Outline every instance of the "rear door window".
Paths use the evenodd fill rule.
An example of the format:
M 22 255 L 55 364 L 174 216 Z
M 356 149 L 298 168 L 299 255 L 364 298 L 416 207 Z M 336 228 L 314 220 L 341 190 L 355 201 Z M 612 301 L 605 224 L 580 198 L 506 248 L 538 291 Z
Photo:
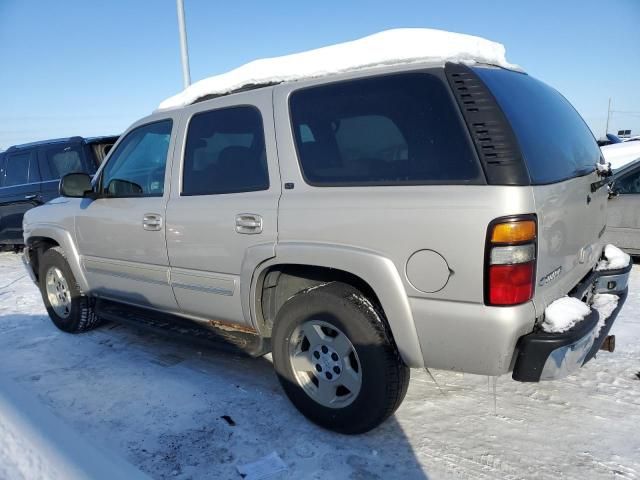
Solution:
M 189 124 L 184 157 L 182 195 L 208 195 L 258 191 L 269 189 L 269 183 L 263 126 L 261 114 L 254 106 L 238 106 L 194 114 Z
M 626 175 L 620 179 L 615 181 L 616 191 L 620 194 L 640 194 L 640 169 L 636 169 L 635 171 L 630 174 Z
M 420 72 L 375 77 L 341 82 L 298 90 L 291 95 L 290 106 L 295 141 L 302 171 L 307 182 L 313 185 L 324 186 L 451 184 L 484 183 L 483 177 L 467 133 L 447 86 L 435 75 Z
M 592 172 L 600 159 L 601 152 L 591 131 L 582 118 L 565 98 L 554 89 L 526 74 L 498 68 L 476 67 L 475 71 L 492 92 L 513 128 L 526 163 L 532 184 L 544 184 L 555 183 Z
M 32 152 L 19 152 L 21 153 L 10 154 L 6 156 L 4 170 L 0 176 L 0 186 L 7 187 L 21 185 L 40 181 L 37 163 Z

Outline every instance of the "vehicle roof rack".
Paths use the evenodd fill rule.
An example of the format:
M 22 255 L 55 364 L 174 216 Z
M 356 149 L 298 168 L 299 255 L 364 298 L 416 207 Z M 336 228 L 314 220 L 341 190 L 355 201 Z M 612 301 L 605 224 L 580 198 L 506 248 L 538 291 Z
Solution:
M 272 86 L 277 85 L 284 82 L 266 82 L 268 83 L 251 84 L 247 84 L 239 88 L 233 90 L 226 93 L 212 94 L 208 94 L 200 97 L 190 104 L 194 104 L 221 97 L 230 95 L 232 94 L 255 90 Z
M 71 136 L 73 137 L 68 137 L 37 141 L 11 146 L 7 151 L 15 149 L 20 149 L 27 148 L 49 144 L 59 143 L 63 143 L 80 142 L 84 141 L 83 137 L 79 136 Z

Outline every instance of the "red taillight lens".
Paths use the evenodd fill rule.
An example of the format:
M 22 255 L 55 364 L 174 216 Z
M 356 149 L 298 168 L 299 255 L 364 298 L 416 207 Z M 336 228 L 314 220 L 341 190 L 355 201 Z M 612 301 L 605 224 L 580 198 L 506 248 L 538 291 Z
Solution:
M 491 305 L 514 305 L 523 303 L 531 299 L 533 295 L 535 265 L 534 261 L 526 263 L 509 265 L 493 265 L 489 266 L 489 279 L 488 300 Z
M 520 215 L 499 218 L 490 223 L 487 235 L 485 270 L 485 301 L 486 305 L 505 306 L 522 304 L 532 299 L 534 294 L 535 282 L 537 243 L 537 222 L 534 215 Z

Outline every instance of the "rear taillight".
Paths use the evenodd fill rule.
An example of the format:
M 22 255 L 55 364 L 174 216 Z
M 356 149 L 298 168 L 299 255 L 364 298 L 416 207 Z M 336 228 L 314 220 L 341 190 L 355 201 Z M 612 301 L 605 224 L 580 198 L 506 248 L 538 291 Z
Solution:
M 490 224 L 487 238 L 485 268 L 485 301 L 488 305 L 503 306 L 522 304 L 530 300 L 534 295 L 536 255 L 536 242 L 537 226 L 535 216 L 529 216 L 508 217 L 495 220 Z

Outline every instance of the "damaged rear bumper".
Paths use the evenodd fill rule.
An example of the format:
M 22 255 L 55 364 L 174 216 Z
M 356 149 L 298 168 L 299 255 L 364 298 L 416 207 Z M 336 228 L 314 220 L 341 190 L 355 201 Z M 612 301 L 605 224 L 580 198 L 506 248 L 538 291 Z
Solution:
M 599 322 L 599 313 L 593 308 L 590 314 L 568 331 L 560 333 L 548 333 L 540 330 L 521 337 L 517 346 L 518 352 L 512 376 L 513 380 L 525 382 L 535 382 L 562 378 L 572 373 L 594 357 L 602 345 L 626 300 L 628 291 L 628 279 L 633 265 L 631 261 L 624 269 L 594 271 L 575 287 L 570 295 L 588 302 L 592 294 L 612 294 L 618 296 L 618 304 L 600 329 Z

